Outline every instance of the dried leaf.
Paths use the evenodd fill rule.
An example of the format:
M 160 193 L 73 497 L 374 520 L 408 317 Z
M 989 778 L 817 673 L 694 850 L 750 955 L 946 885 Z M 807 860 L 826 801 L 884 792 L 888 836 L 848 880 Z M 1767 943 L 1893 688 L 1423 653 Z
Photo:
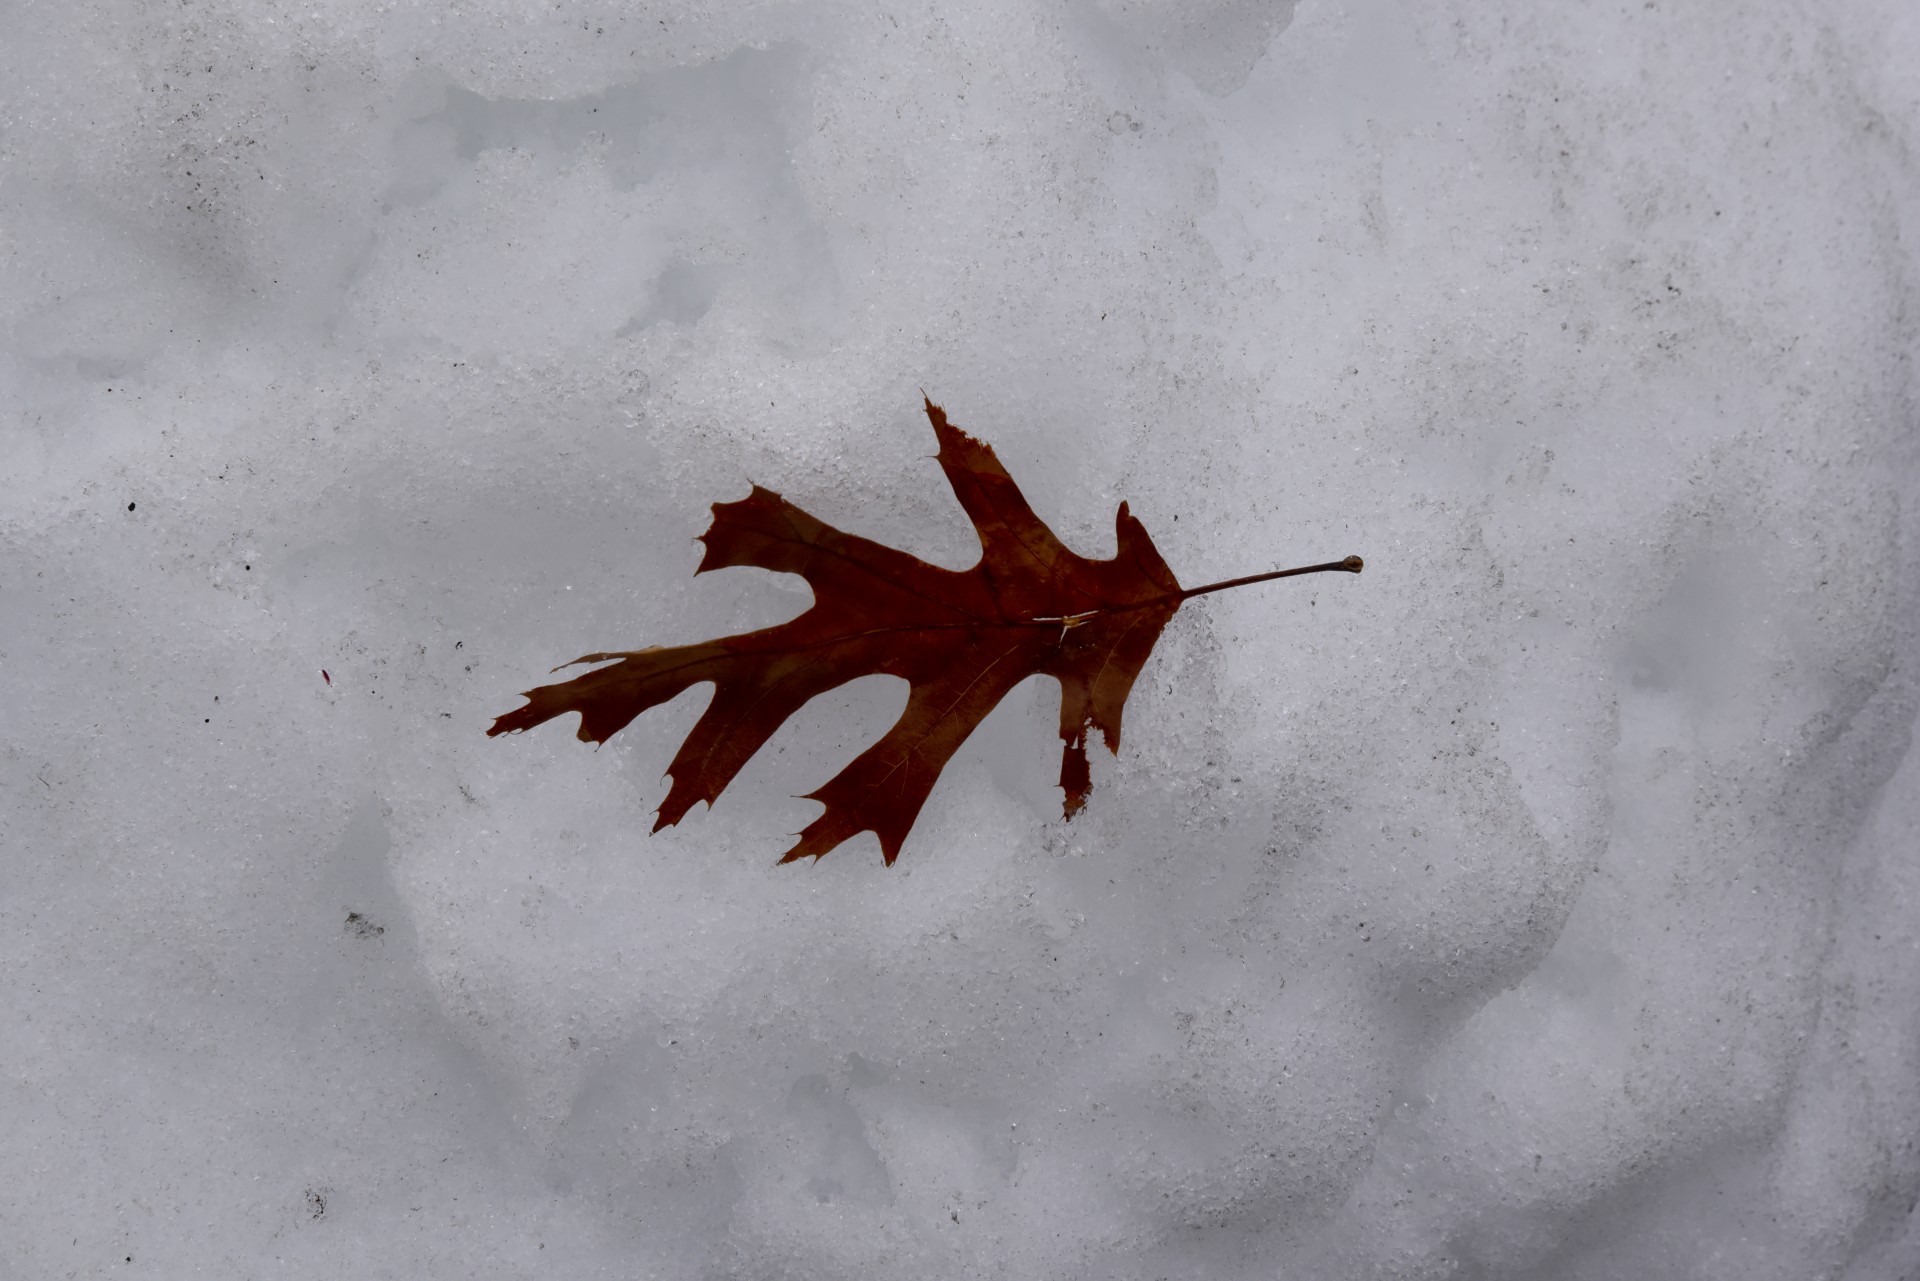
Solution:
M 1160 632 L 1188 595 L 1280 575 L 1273 573 L 1184 591 L 1124 502 L 1117 512 L 1118 553 L 1110 560 L 1088 560 L 1067 549 L 1036 516 L 989 446 L 958 430 L 929 399 L 925 407 L 941 446 L 937 460 L 982 540 L 982 559 L 970 569 L 954 572 L 830 526 L 758 485 L 743 501 L 715 504 L 699 572 L 736 565 L 800 574 L 813 588 L 816 603 L 799 617 L 771 628 L 692 645 L 587 655 L 567 665 L 612 662 L 572 680 L 527 691 L 528 704 L 496 719 L 488 735 L 526 730 L 568 712 L 580 713 L 579 739 L 603 743 L 643 712 L 704 681 L 717 692 L 669 767 L 672 781 L 653 830 L 678 822 L 697 800 L 711 804 L 778 727 L 814 696 L 865 675 L 887 674 L 910 682 L 908 706 L 888 733 L 809 797 L 826 806 L 780 861 L 820 856 L 861 831 L 874 831 L 890 866 L 943 768 L 979 722 L 1021 681 L 1036 673 L 1061 683 L 1062 786 L 1067 818 L 1082 808 L 1091 786 L 1085 741 L 1093 729 L 1117 752 L 1124 703 Z M 1359 568 L 1358 557 L 1281 574 Z

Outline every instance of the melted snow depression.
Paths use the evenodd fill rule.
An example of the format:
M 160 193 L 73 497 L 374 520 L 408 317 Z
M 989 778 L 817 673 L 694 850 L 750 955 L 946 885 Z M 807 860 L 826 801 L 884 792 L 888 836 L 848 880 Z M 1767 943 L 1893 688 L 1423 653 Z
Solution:
M 1499 1279 L 1911 1280 L 1920 1274 L 1920 514 L 1920 265 L 1920 10 L 1906 0 L 1541 5 L 1530 0 L 974 0 L 517 3 L 512 0 L 0 0 L 0 1008 L 0 1277 Z M 949 765 L 892 870 L 869 834 L 811 865 L 773 862 L 819 807 L 803 800 L 891 722 L 905 686 L 874 676 L 819 698 L 782 729 L 713 808 L 649 837 L 666 765 L 707 699 L 701 686 L 592 750 L 564 722 L 490 741 L 485 727 L 564 659 L 770 626 L 807 606 L 801 580 L 746 568 L 693 577 L 709 507 L 763 483 L 826 521 L 957 569 L 979 548 L 934 462 L 920 388 L 996 449 L 1043 519 L 1083 555 L 1109 556 L 1123 498 L 1187 584 L 1363 554 L 1368 569 L 1195 598 L 1161 637 L 1082 815 L 1061 821 L 1054 683 L 1021 684 Z

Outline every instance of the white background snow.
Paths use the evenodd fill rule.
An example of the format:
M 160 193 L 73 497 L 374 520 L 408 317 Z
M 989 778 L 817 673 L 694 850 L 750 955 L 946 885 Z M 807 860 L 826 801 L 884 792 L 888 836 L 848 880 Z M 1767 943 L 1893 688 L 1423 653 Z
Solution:
M 1920 1277 L 1920 813 L 1915 248 L 1920 239 L 1920 14 L 1910 3 L 1046 0 L 585 3 L 0 0 L 0 1278 L 1782 1278 Z M 1369 569 L 1197 599 L 1162 638 L 1082 818 L 1060 821 L 1052 684 L 1023 685 L 949 767 L 893 870 L 866 836 L 812 866 L 774 867 L 816 787 L 881 731 L 904 692 L 879 677 L 815 702 L 713 808 L 649 838 L 663 768 L 706 697 L 696 690 L 593 752 L 562 723 L 499 741 L 482 732 L 552 665 L 586 651 L 701 639 L 790 617 L 809 599 L 800 582 L 746 569 L 693 578 L 708 506 L 762 482 L 830 522 L 957 567 L 977 552 L 917 407 L 922 387 L 999 455 L 1071 546 L 1104 555 L 1124 497 L 1186 583 L 1361 553 Z

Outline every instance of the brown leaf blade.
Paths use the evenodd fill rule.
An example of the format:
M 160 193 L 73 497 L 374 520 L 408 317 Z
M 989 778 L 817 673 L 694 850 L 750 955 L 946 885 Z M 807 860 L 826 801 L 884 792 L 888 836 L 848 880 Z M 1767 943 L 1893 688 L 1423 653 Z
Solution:
M 1118 553 L 1110 560 L 1088 560 L 1067 549 L 1035 514 L 990 447 L 958 429 L 930 399 L 925 408 L 941 447 L 937 460 L 982 541 L 982 560 L 966 571 L 951 571 L 825 524 L 761 486 L 737 502 L 715 504 L 699 570 L 748 565 L 802 576 L 816 600 L 801 616 L 772 628 L 692 645 L 589 655 L 574 662 L 612 664 L 526 693 L 529 703 L 496 719 L 489 736 L 526 730 L 572 711 L 580 713 L 579 739 L 602 743 L 642 714 L 698 683 L 713 683 L 717 692 L 667 770 L 673 781 L 653 829 L 677 823 L 696 801 L 713 802 L 763 744 L 812 697 L 862 676 L 885 673 L 910 682 L 908 705 L 885 735 L 809 797 L 825 807 L 780 861 L 821 856 L 862 831 L 873 831 L 891 866 L 942 770 L 973 730 L 1015 686 L 1032 674 L 1050 675 L 1061 684 L 1064 812 L 1069 818 L 1083 806 L 1091 785 L 1084 740 L 1092 728 L 1117 752 L 1123 705 L 1158 636 L 1183 599 L 1179 583 L 1124 503 L 1117 514 Z

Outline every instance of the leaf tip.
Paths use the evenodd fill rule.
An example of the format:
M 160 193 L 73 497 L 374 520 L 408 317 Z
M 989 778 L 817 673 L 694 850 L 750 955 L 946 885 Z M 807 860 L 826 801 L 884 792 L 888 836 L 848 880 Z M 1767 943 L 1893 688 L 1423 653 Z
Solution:
M 490 738 L 505 734 L 521 732 L 540 722 L 532 717 L 533 702 L 531 692 L 523 692 L 521 696 L 529 700 L 526 704 L 509 712 L 496 717 L 493 723 L 486 731 L 486 735 Z
M 1064 794 L 1063 819 L 1070 820 L 1082 809 L 1091 790 L 1090 768 L 1084 745 L 1084 732 L 1066 741 L 1063 753 L 1059 784 Z

